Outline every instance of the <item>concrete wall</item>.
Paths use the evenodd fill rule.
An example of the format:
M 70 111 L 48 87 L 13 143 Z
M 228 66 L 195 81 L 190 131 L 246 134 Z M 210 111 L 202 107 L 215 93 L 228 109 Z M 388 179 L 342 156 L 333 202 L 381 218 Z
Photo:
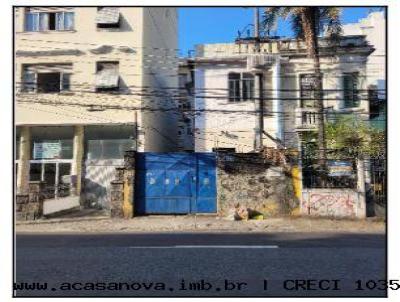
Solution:
M 287 214 L 291 214 L 299 205 L 298 199 L 296 198 L 292 178 L 290 173 L 286 172 L 286 168 L 274 165 L 269 162 L 265 162 L 263 158 L 256 153 L 240 154 L 218 154 L 217 181 L 217 194 L 218 214 L 225 215 L 238 204 L 247 208 L 260 212 L 266 216 L 271 216 Z
M 365 200 L 362 195 L 362 193 L 349 189 L 303 189 L 303 194 L 300 211 L 302 215 L 338 217 L 339 218 L 345 217 L 350 218 L 366 218 L 366 209 Z
M 142 107 L 152 110 L 143 110 L 141 116 L 141 124 L 140 133 L 144 134 L 144 138 L 143 145 L 139 147 L 139 151 L 165 152 L 178 150 L 178 103 L 176 100 L 178 89 L 178 61 L 177 50 L 178 46 L 177 35 L 177 12 L 176 8 L 170 7 L 164 7 L 150 8 L 143 8 L 143 55 L 142 59 L 143 71 L 143 77 L 142 82 L 143 90 Z

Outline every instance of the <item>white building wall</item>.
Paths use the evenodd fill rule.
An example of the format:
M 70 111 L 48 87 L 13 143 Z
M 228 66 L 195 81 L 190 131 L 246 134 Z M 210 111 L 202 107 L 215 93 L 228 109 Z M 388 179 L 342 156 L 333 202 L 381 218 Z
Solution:
M 369 56 L 367 65 L 368 85 L 376 85 L 380 89 L 385 89 L 386 75 L 386 23 L 385 12 L 374 12 L 369 14 L 366 18 L 361 19 L 358 23 L 347 24 L 343 25 L 343 33 L 346 35 L 366 35 L 366 39 L 376 50 Z
M 214 148 L 235 148 L 239 152 L 249 152 L 255 149 L 255 140 L 259 121 L 256 113 L 257 107 L 254 101 L 234 103 L 228 101 L 228 73 L 233 72 L 248 72 L 244 63 L 240 64 L 239 58 L 237 62 L 222 64 L 197 63 L 195 76 L 196 96 L 195 148 L 199 152 L 210 151 Z M 343 74 L 355 72 L 359 73 L 359 89 L 367 89 L 366 56 L 359 54 L 347 54 L 339 56 L 321 58 L 321 70 L 323 74 L 323 87 L 326 92 L 325 99 L 325 107 L 337 112 L 358 112 L 362 118 L 368 118 L 369 107 L 364 94 L 358 107 L 344 110 L 343 105 L 343 93 L 342 88 Z M 279 78 L 281 91 L 279 97 L 282 104 L 282 121 L 281 126 L 283 133 L 283 141 L 285 146 L 291 148 L 297 148 L 298 142 L 298 136 L 296 130 L 296 108 L 300 107 L 300 75 L 313 73 L 313 61 L 303 57 L 294 58 L 282 60 Z M 272 67 L 264 71 L 264 130 L 276 139 L 278 134 L 277 109 L 274 105 L 276 97 L 274 83 L 275 77 Z M 203 50 L 212 58 L 218 57 L 224 49 L 219 43 L 217 47 L 204 45 Z M 264 135 L 264 146 L 275 147 L 276 143 Z M 202 89 L 206 89 L 205 98 L 198 91 Z M 216 56 L 213 56 L 209 49 L 216 50 Z M 226 48 L 227 52 L 233 48 L 228 44 Z
M 254 149 L 255 132 L 255 128 L 258 122 L 258 116 L 254 113 L 255 109 L 255 103 L 251 101 L 233 103 L 228 101 L 228 74 L 231 72 L 247 72 L 246 67 L 233 67 L 227 68 L 211 66 L 203 67 L 197 66 L 195 75 L 196 91 L 205 88 L 205 93 L 196 92 L 196 107 L 197 113 L 195 125 L 196 129 L 195 134 L 195 152 L 202 152 L 212 151 L 212 148 L 235 148 L 239 152 L 248 152 Z

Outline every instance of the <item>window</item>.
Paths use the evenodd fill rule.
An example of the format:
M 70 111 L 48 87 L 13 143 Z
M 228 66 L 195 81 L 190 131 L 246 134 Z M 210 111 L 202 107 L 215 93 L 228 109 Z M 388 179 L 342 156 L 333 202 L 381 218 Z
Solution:
M 135 140 L 134 138 L 135 130 L 134 126 L 127 126 L 118 125 L 114 126 L 89 126 L 85 127 L 86 153 L 86 159 L 90 160 L 103 159 L 123 159 L 125 151 L 133 150 L 135 145 Z
M 377 88 L 376 86 L 370 86 L 368 90 L 369 111 L 370 115 L 370 119 L 373 119 L 379 117 L 379 114 L 381 110 L 380 105 Z
M 44 192 L 45 198 L 65 197 L 70 195 L 71 174 L 71 163 L 63 162 L 52 162 L 34 161 L 30 161 L 30 170 L 29 177 L 30 181 L 45 181 L 45 188 Z
M 119 62 L 97 62 L 96 69 L 96 92 L 112 92 L 119 91 Z
M 46 127 L 31 127 L 31 159 L 35 160 L 54 159 L 72 159 L 73 155 L 73 146 L 74 128 L 69 126 L 50 126 Z
M 245 100 L 252 100 L 254 97 L 254 77 L 253 75 L 248 73 L 244 73 L 243 75 L 242 73 L 242 99 Z
M 119 9 L 116 7 L 98 7 L 97 11 L 97 15 L 95 20 L 96 22 L 97 28 L 101 29 L 102 28 L 119 28 L 120 26 L 120 16 Z
M 317 89 L 316 91 L 315 86 L 316 76 L 313 74 L 304 74 L 300 75 L 300 94 L 301 106 L 302 108 L 309 107 L 315 107 L 315 101 L 317 98 Z
M 36 140 L 33 144 L 33 150 L 32 159 L 71 159 L 73 155 L 72 153 L 73 145 L 73 140 L 64 139 L 62 140 Z
M 72 68 L 72 64 L 39 64 L 37 65 L 27 65 L 23 66 L 23 75 L 22 77 L 23 83 L 22 87 L 24 92 L 50 93 L 54 93 L 64 91 L 70 91 L 70 81 Z
M 343 75 L 343 90 L 344 108 L 352 108 L 357 107 L 359 106 L 358 89 L 358 73 L 347 73 Z
M 240 100 L 240 74 L 234 73 L 230 73 L 228 77 L 229 87 L 229 101 L 232 102 L 239 102 Z
M 53 31 L 74 30 L 74 13 L 65 11 L 53 12 L 44 12 L 28 11 L 25 16 L 25 31 Z
M 254 98 L 254 76 L 249 73 L 229 73 L 228 77 L 229 101 L 232 102 L 237 102 L 251 100 Z

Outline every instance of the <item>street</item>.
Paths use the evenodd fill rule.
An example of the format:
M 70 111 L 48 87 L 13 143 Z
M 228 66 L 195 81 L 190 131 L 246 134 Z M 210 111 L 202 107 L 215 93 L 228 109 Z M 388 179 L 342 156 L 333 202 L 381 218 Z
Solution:
M 385 279 L 386 275 L 385 234 L 317 233 L 270 233 L 266 234 L 250 233 L 215 233 L 193 232 L 189 233 L 67 234 L 16 234 L 16 281 L 18 286 L 35 283 L 48 284 L 46 289 L 15 291 L 16 296 L 308 296 L 385 296 L 387 291 L 366 289 L 365 281 Z M 361 280 L 362 289 L 357 290 L 357 280 Z

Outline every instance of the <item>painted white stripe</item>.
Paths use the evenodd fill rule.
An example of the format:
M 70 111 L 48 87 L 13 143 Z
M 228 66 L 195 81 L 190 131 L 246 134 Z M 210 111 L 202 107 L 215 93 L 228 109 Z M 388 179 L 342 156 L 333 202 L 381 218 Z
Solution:
M 217 249 L 221 248 L 222 249 L 267 249 L 280 248 L 276 245 L 176 245 L 174 246 L 131 246 L 128 248 L 135 249 L 198 249 L 200 248 L 205 249 L 209 248 L 213 249 Z

